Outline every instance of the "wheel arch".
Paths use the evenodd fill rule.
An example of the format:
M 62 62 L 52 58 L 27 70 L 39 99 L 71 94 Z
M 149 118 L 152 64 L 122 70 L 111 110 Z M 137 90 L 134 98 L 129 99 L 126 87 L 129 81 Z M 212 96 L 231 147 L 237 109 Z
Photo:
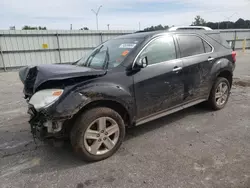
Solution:
M 217 76 L 217 79 L 219 77 L 223 77 L 227 79 L 229 81 L 230 85 L 231 88 L 233 81 L 233 75 L 231 71 L 227 70 L 223 70 L 219 72 Z
M 124 121 L 125 125 L 128 126 L 132 124 L 133 120 L 133 119 L 130 114 L 128 109 L 122 104 L 121 103 L 114 100 L 106 99 L 102 99 L 98 100 L 95 100 L 90 102 L 85 105 L 76 113 L 72 119 L 76 119 L 79 115 L 93 108 L 98 107 L 106 107 L 111 109 L 115 111 L 121 116 Z

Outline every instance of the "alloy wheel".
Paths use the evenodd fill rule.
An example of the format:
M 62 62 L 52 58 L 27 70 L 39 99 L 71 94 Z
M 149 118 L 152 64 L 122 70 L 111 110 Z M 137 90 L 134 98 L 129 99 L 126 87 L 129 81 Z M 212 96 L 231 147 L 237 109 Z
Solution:
M 101 155 L 105 154 L 114 148 L 114 147 L 118 141 L 120 133 L 120 130 L 118 125 L 116 121 L 113 119 L 109 117 L 101 117 L 95 120 L 89 125 L 84 134 L 84 145 L 88 152 L 93 155 Z
M 224 82 L 221 82 L 216 89 L 215 96 L 215 100 L 217 105 L 220 106 L 224 105 L 226 102 L 228 97 L 229 89 L 228 85 Z

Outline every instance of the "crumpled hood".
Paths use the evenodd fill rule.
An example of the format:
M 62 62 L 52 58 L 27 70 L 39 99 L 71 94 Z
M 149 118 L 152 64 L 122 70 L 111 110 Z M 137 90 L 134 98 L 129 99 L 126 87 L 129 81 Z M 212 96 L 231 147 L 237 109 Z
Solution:
M 19 73 L 20 80 L 24 83 L 25 88 L 28 88 L 33 90 L 33 92 L 42 84 L 48 81 L 57 80 L 63 80 L 71 78 L 77 78 L 89 76 L 100 76 L 105 75 L 107 71 L 105 70 L 99 70 L 86 67 L 76 66 L 77 65 L 61 64 L 50 64 L 46 65 L 41 65 L 33 67 L 25 67 L 20 70 Z

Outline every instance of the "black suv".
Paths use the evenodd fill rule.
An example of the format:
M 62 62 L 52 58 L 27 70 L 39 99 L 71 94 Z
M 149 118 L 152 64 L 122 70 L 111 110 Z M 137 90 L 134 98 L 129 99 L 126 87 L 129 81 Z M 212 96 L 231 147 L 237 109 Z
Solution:
M 71 64 L 56 64 L 22 68 L 19 73 L 20 78 L 24 84 L 24 93 L 29 105 L 28 112 L 31 116 L 30 123 L 33 136 L 42 139 L 56 138 L 61 139 L 70 138 L 74 150 L 86 160 L 91 161 L 96 161 L 104 159 L 112 155 L 120 146 L 125 135 L 125 126 L 136 126 L 153 120 L 205 101 L 215 110 L 222 109 L 227 103 L 231 87 L 236 54 L 221 37 L 219 32 L 214 31 L 182 30 L 174 31 L 138 33 L 122 36 L 105 42 L 93 50 L 89 56 Z

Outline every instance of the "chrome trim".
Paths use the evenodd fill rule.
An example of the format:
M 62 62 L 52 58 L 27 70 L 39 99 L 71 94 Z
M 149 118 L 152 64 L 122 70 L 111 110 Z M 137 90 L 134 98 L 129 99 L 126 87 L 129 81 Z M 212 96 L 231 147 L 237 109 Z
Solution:
M 208 61 L 212 61 L 216 58 L 209 57 L 211 58 L 208 58 Z
M 171 71 L 176 72 L 177 72 L 183 69 L 181 68 L 183 67 L 179 67 L 175 68 Z
M 173 41 L 175 45 L 176 56 L 177 56 L 176 45 L 178 44 L 176 44 L 174 39 L 174 35 L 176 36 L 180 35 L 193 35 L 198 37 L 205 41 L 212 49 L 212 51 L 211 52 L 199 54 L 185 57 L 178 58 L 176 57 L 176 59 L 170 60 L 169 61 L 179 60 L 185 59 L 186 58 L 195 57 L 203 55 L 210 54 L 214 52 L 214 48 L 212 44 L 210 43 L 205 39 L 201 36 L 196 34 L 191 34 L 187 33 L 187 34 L 186 33 L 176 34 L 170 35 L 169 33 L 164 33 L 159 35 L 158 35 L 148 42 L 139 52 L 135 58 L 133 62 L 132 67 L 133 68 L 137 59 L 144 49 L 152 42 L 160 37 L 169 36 L 171 36 L 173 39 Z M 147 67 L 159 64 L 157 63 L 156 64 L 152 64 L 147 66 Z M 164 64 L 166 62 L 168 62 L 168 61 L 164 61 Z M 159 62 L 159 63 L 163 63 L 163 62 Z M 178 40 L 177 41 L 178 43 Z
M 183 59 L 193 57 L 197 57 L 198 56 L 212 54 L 214 52 L 214 48 L 212 44 L 210 43 L 205 39 L 201 36 L 196 34 L 190 34 L 186 33 L 188 34 L 183 33 L 185 34 L 182 33 L 180 34 L 175 34 L 176 36 L 181 35 L 192 35 L 196 36 L 200 38 L 206 42 L 208 42 L 206 43 L 210 45 L 211 48 L 212 46 L 212 51 L 211 52 L 199 54 L 185 57 L 178 58 L 180 59 Z M 178 40 L 177 41 L 178 43 Z
M 169 109 L 161 111 L 145 117 L 140 119 L 136 122 L 135 126 L 139 126 L 140 125 L 154 120 L 165 116 L 176 112 L 184 109 L 195 105 L 200 103 L 206 101 L 206 99 L 198 99 L 200 100 L 196 100 L 192 102 L 190 102 L 187 104 L 182 105 L 177 107 L 171 108 L 169 111 Z
M 207 101 L 207 99 L 200 99 L 190 102 L 187 103 L 183 105 L 183 109 L 185 109 L 189 107 L 193 106 L 202 102 Z

